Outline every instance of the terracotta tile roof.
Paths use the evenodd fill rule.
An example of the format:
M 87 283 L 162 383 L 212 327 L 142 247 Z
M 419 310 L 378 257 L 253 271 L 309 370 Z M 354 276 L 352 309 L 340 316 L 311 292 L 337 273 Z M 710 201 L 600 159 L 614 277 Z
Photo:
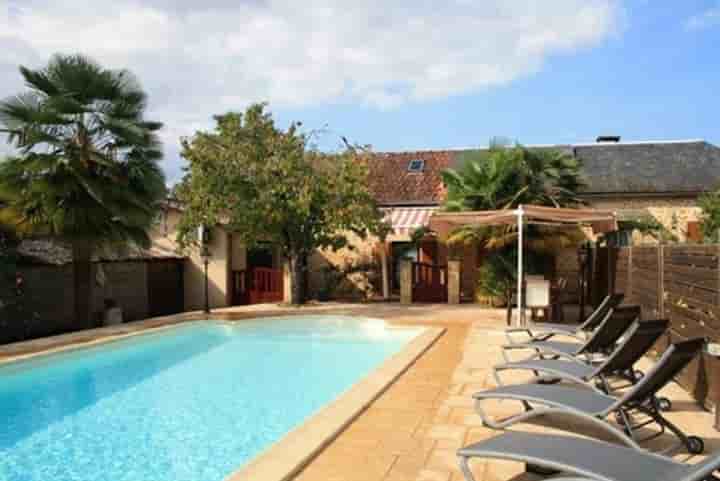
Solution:
M 369 161 L 369 186 L 379 204 L 387 205 L 410 204 L 438 204 L 444 200 L 446 192 L 440 174 L 442 170 L 453 165 L 455 151 L 416 151 L 416 152 L 375 153 Z M 425 162 L 423 171 L 418 173 L 408 172 L 409 161 L 419 159 Z

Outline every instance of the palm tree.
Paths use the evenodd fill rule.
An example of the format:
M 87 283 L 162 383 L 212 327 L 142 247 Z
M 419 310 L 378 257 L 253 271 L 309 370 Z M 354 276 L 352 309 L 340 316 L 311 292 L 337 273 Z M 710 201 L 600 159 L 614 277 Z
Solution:
M 445 209 L 453 211 L 464 210 L 483 210 L 511 208 L 520 204 L 531 204 L 558 207 L 577 206 L 583 203 L 577 193 L 584 185 L 580 172 L 581 166 L 579 159 L 568 154 L 554 149 L 530 149 L 520 146 L 514 147 L 493 147 L 487 151 L 471 151 L 465 154 L 460 170 L 446 169 L 442 174 L 448 193 Z
M 446 169 L 441 173 L 448 193 L 443 208 L 447 211 L 462 211 L 508 209 L 523 204 L 556 207 L 575 207 L 584 204 L 577 193 L 585 185 L 582 178 L 580 160 L 570 155 L 553 149 L 528 149 L 521 146 L 509 147 L 493 147 L 487 151 L 473 151 L 466 154 L 459 169 Z M 513 243 L 517 234 L 514 226 L 503 227 L 463 228 L 458 230 L 450 237 L 449 242 L 479 241 L 488 249 L 498 248 Z M 544 244 L 549 249 L 559 247 L 568 236 L 575 239 L 577 230 L 551 229 L 541 226 L 529 226 L 528 242 L 541 248 Z
M 11 218 L 15 229 L 20 233 L 51 236 L 71 244 L 74 265 L 75 315 L 80 326 L 89 326 L 91 321 L 91 257 L 100 247 L 132 244 L 143 247 L 149 245 L 148 229 L 165 194 L 164 176 L 158 164 L 162 152 L 157 133 L 163 124 L 145 120 L 146 96 L 133 75 L 125 70 L 108 70 L 82 55 L 55 55 L 44 69 L 19 68 L 29 90 L 0 102 L 0 132 L 4 132 L 17 154 L 0 163 L 0 217 L 6 224 Z
M 568 154 L 553 149 L 528 149 L 521 146 L 508 147 L 493 147 L 487 151 L 476 151 L 466 154 L 460 169 L 447 169 L 442 174 L 448 193 L 444 208 L 448 211 L 488 210 L 515 208 L 521 204 L 529 204 L 556 207 L 571 207 L 583 204 L 577 193 L 584 184 L 581 174 L 581 165 L 578 159 Z M 481 288 L 489 294 L 504 293 L 505 301 L 509 303 L 515 274 L 513 266 L 516 253 L 514 248 L 517 238 L 517 227 L 511 226 L 466 227 L 455 230 L 448 239 L 448 243 L 479 243 L 484 249 L 494 251 L 495 258 L 484 267 L 485 278 L 481 279 Z M 540 268 L 537 264 L 548 258 L 546 254 L 561 248 L 576 245 L 585 238 L 582 232 L 578 227 L 564 228 L 529 225 L 524 232 L 528 252 L 525 257 L 530 271 Z

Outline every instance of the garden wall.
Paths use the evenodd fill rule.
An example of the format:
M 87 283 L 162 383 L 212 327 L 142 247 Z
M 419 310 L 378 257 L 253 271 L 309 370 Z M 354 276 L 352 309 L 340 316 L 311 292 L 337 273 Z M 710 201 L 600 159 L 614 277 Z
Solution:
M 92 309 L 99 326 L 100 316 L 104 308 L 104 300 L 112 297 L 122 309 L 125 322 L 154 316 L 174 313 L 183 311 L 183 261 L 160 259 L 93 263 L 93 277 L 94 283 L 93 290 Z M 18 269 L 24 281 L 23 293 L 20 299 L 22 311 L 29 314 L 26 319 L 0 319 L 0 343 L 45 336 L 73 331 L 82 328 L 74 320 L 73 264 L 59 265 L 19 265 Z

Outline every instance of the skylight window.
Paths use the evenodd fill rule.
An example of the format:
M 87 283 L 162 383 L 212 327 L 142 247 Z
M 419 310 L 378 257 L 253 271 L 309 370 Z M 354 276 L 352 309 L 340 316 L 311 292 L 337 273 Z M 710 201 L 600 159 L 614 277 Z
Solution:
M 420 159 L 414 159 L 409 161 L 408 168 L 408 172 L 415 173 L 423 172 L 425 163 L 424 160 Z

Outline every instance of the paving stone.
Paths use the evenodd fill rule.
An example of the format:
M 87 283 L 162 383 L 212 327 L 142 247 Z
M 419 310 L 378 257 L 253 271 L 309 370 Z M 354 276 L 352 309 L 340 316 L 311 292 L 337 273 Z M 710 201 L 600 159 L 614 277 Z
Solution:
M 457 449 L 445 449 L 435 448 L 431 453 L 425 465 L 427 469 L 444 471 L 457 469 L 458 463 L 458 458 L 456 453 Z
M 427 435 L 428 438 L 436 440 L 442 439 L 455 440 L 464 440 L 467 430 L 465 426 L 454 424 L 438 424 L 431 427 Z
M 424 469 L 419 472 L 417 477 L 415 481 L 448 481 L 450 478 L 452 473 L 449 471 L 443 471 Z

